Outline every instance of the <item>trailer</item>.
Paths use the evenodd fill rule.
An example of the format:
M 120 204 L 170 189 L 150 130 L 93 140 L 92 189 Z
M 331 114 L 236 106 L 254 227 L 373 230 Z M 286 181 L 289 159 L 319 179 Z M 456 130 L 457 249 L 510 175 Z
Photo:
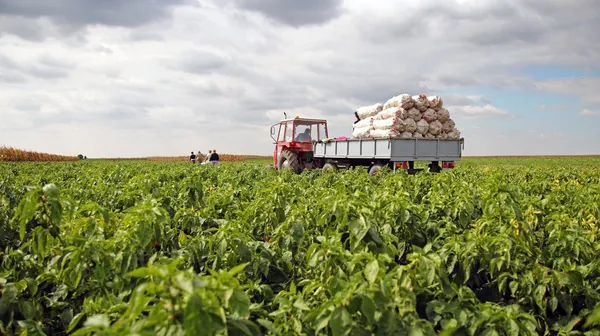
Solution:
M 322 169 L 326 171 L 363 166 L 368 168 L 370 174 L 375 175 L 382 167 L 387 166 L 394 171 L 403 170 L 411 174 L 425 169 L 414 169 L 414 163 L 420 161 L 426 161 L 430 172 L 438 173 L 444 170 L 454 168 L 455 162 L 460 160 L 464 146 L 464 139 L 428 139 L 422 138 L 398 139 L 394 138 L 384 139 L 331 139 L 328 135 L 327 121 L 322 119 L 297 118 L 283 120 L 271 127 L 271 136 L 274 141 L 275 147 L 273 158 L 273 166 L 279 170 L 290 169 L 297 173 L 307 169 Z
M 429 162 L 429 170 L 433 172 L 439 172 L 443 170 L 454 168 L 455 162 L 460 160 L 464 146 L 464 139 L 420 139 L 416 138 L 406 139 L 391 139 L 353 139 L 316 141 L 313 145 L 313 160 L 325 170 L 331 170 L 361 166 L 368 166 L 370 174 L 374 174 L 386 165 L 393 170 L 403 169 L 409 173 L 414 173 L 424 169 L 414 169 L 414 162 L 423 161 Z

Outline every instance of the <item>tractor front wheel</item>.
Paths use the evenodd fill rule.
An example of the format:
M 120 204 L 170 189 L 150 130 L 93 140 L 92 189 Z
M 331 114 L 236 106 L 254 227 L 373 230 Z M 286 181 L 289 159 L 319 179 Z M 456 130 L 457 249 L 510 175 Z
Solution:
M 296 173 L 301 173 L 303 167 L 299 159 L 297 154 L 289 150 L 285 150 L 280 153 L 279 158 L 279 162 L 278 169 L 281 170 L 286 169 L 290 169 Z

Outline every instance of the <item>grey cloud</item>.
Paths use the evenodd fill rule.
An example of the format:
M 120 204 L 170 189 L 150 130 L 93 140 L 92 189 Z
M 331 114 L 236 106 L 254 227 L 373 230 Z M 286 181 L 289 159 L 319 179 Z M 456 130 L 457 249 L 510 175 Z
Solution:
M 187 52 L 177 61 L 178 63 L 177 67 L 185 72 L 197 74 L 205 74 L 212 73 L 226 66 L 227 64 L 227 60 L 221 56 L 210 51 L 200 50 L 195 50 L 193 51 Z
M 244 0 L 232 0 L 241 8 L 261 13 L 270 18 L 278 22 L 295 27 L 310 25 L 321 24 L 336 18 L 342 14 L 342 6 L 343 0 Z
M 21 83 L 26 76 L 30 76 L 42 79 L 57 79 L 69 77 L 69 72 L 71 69 L 71 65 L 47 56 L 42 57 L 35 63 L 22 64 L 11 59 L 4 55 L 0 55 L 0 71 L 5 73 L 6 78 L 16 80 Z
M 173 6 L 191 3 L 193 2 L 189 0 L 104 0 L 100 1 L 94 0 L 54 0 L 50 1 L 38 0 L 0 0 L 0 14 L 28 17 L 30 18 L 47 17 L 63 24 L 82 26 L 90 24 L 99 24 L 115 26 L 139 26 L 155 20 L 161 19 L 168 15 L 168 9 Z

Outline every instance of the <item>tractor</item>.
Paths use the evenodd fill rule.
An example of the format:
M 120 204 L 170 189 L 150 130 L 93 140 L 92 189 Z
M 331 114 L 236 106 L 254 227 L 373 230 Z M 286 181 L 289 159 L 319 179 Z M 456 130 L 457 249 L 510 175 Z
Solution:
M 298 174 L 305 169 L 311 169 L 315 168 L 315 162 L 313 159 L 313 148 L 314 142 L 325 140 L 328 136 L 327 121 L 321 119 L 301 118 L 297 116 L 291 120 L 287 118 L 271 126 L 270 135 L 274 141 L 275 147 L 273 158 L 273 165 L 277 170 L 290 169 Z

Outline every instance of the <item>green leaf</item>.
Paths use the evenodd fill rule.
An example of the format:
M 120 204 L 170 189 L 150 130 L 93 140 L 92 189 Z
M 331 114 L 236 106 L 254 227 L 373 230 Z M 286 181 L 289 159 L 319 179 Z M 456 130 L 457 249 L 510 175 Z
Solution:
M 329 325 L 331 329 L 333 336 L 340 336 L 349 335 L 352 329 L 352 321 L 351 316 L 344 307 L 338 307 L 332 312 L 330 320 Z
M 294 303 L 293 306 L 298 309 L 300 310 L 309 311 L 310 309 L 310 308 L 305 302 L 302 298 L 298 298 Z
M 32 302 L 24 300 L 19 300 L 19 302 L 18 306 L 19 310 L 27 320 L 31 320 L 34 319 L 35 315 L 35 308 Z
M 229 307 L 234 317 L 247 318 L 249 315 L 250 300 L 246 294 L 242 290 L 238 289 L 234 289 L 232 294 L 228 302 Z
M 250 264 L 248 263 L 244 263 L 231 268 L 228 272 L 228 274 L 232 277 L 241 272 Z
M 85 317 L 85 315 L 84 313 L 80 313 L 76 315 L 75 315 L 69 324 L 67 331 L 69 333 L 70 333 L 76 328 L 83 317 Z
M 365 318 L 366 318 L 368 323 L 371 324 L 374 322 L 376 309 L 377 309 L 374 300 L 367 296 L 362 296 L 361 308 L 361 312 Z
M 558 299 L 555 297 L 553 297 L 548 301 L 549 307 L 552 313 L 554 313 L 558 307 Z
M 205 307 L 202 298 L 196 294 L 192 294 L 189 299 L 184 311 L 184 326 L 186 335 L 192 336 L 195 335 L 214 335 L 216 331 L 211 316 L 205 311 Z
M 126 274 L 126 276 L 136 278 L 141 278 L 146 277 L 151 275 L 151 272 L 149 268 L 147 267 L 140 267 Z
M 545 311 L 546 308 L 543 300 L 546 292 L 546 286 L 544 285 L 538 285 L 535 289 L 533 294 L 535 302 L 542 311 Z
M 148 223 L 144 222 L 140 222 L 138 225 L 137 232 L 138 241 L 142 247 L 145 247 L 149 245 L 151 241 L 153 233 L 151 228 Z
M 88 317 L 84 323 L 84 326 L 89 327 L 95 327 L 108 328 L 110 325 L 110 321 L 107 315 L 103 314 L 97 314 L 89 317 Z
M 584 285 L 583 278 L 583 276 L 577 271 L 571 270 L 573 271 L 568 271 L 566 274 L 570 282 L 575 285 L 581 287 Z
M 367 264 L 364 271 L 366 279 L 372 284 L 376 281 L 379 271 L 379 265 L 377 259 L 373 260 Z
M 369 228 L 367 225 L 363 216 L 358 217 L 352 220 L 348 223 L 349 229 L 351 234 L 355 239 L 354 247 L 358 246 L 358 245 L 362 240 L 368 232 Z
M 262 326 L 269 331 L 273 333 L 277 332 L 276 331 L 274 324 L 270 321 L 263 319 L 257 319 L 257 322 Z
M 595 307 L 593 311 L 587 316 L 586 321 L 584 325 L 586 328 L 590 326 L 596 325 L 600 325 L 600 303 L 595 306 Z
M 231 319 L 227 321 L 227 335 L 234 336 L 244 335 L 245 336 L 262 336 L 261 332 L 258 326 L 251 321 L 236 319 Z

